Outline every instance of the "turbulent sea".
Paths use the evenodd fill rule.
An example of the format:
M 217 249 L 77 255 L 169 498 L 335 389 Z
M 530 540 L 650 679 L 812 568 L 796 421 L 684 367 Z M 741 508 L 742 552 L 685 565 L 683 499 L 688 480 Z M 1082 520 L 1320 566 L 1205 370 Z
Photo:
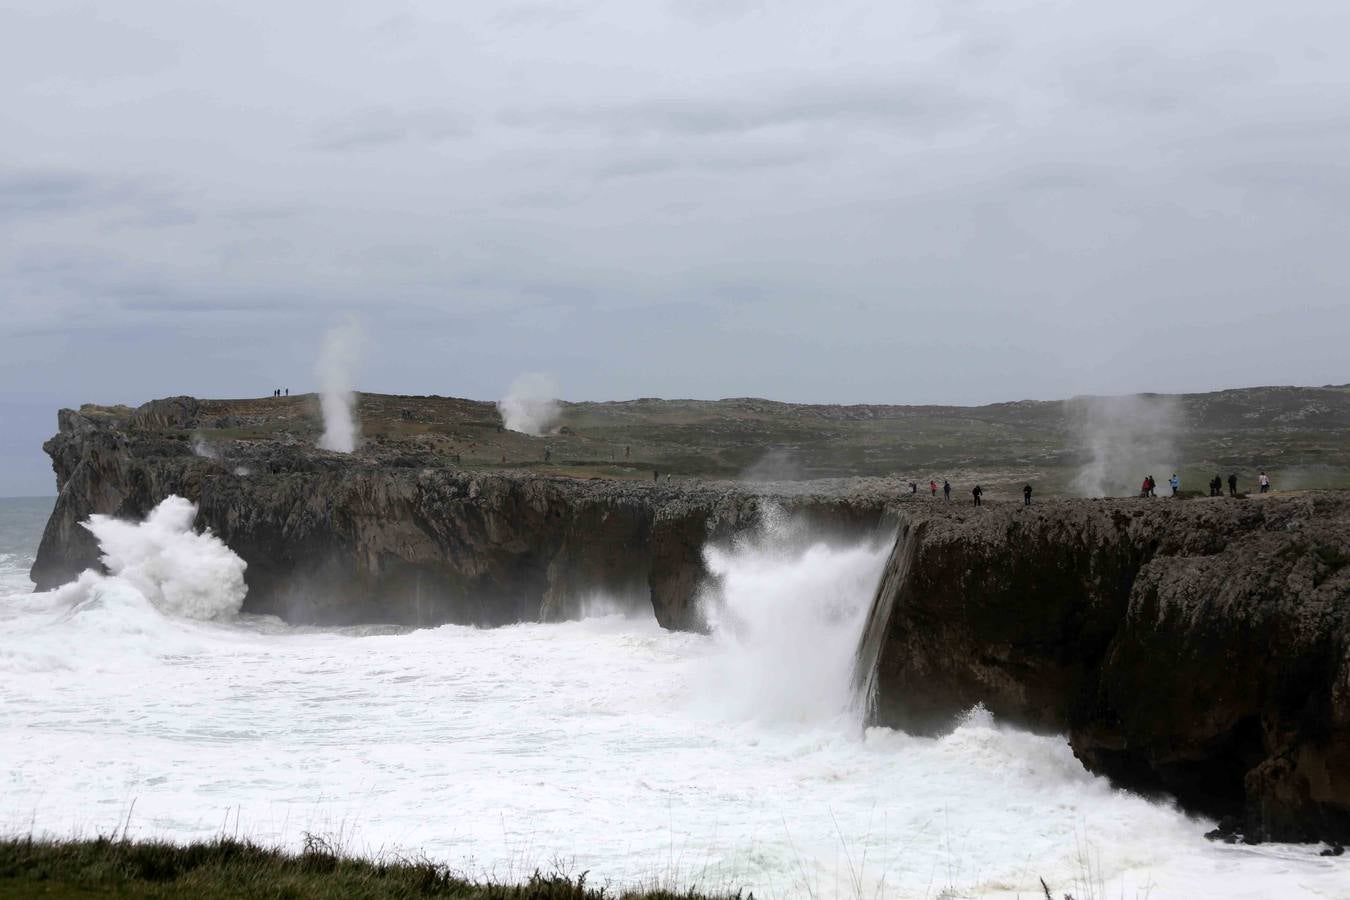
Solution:
M 709 552 L 723 587 L 707 599 L 712 635 L 667 633 L 639 611 L 624 613 L 600 596 L 584 621 L 483 630 L 450 626 L 424 630 L 291 628 L 272 618 L 240 616 L 242 565 L 218 540 L 190 533 L 191 507 L 167 503 L 143 524 L 95 522 L 112 573 L 37 595 L 27 577 L 51 500 L 0 500 L 0 832 L 64 836 L 118 833 L 183 840 L 227 834 L 298 847 L 311 832 L 359 854 L 422 853 L 470 875 L 519 880 L 536 870 L 588 871 L 591 883 L 753 890 L 758 897 L 1041 897 L 1039 879 L 1078 898 L 1350 897 L 1350 862 L 1317 856 L 1317 846 L 1225 846 L 1202 838 L 1212 824 L 1119 790 L 1082 770 L 1063 739 L 1004 728 L 976 709 L 952 733 L 936 740 L 862 726 L 848 688 L 854 646 L 887 552 L 884 546 L 834 547 L 779 541 L 774 528 L 742 544 Z

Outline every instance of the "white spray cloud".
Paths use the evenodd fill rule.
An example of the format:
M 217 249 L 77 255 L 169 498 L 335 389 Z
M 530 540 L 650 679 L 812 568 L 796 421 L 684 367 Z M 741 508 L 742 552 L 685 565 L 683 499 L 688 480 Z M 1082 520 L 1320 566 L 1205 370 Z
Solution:
M 355 449 L 359 436 L 359 426 L 355 416 L 355 380 L 364 341 L 363 333 L 355 319 L 348 319 L 326 332 L 314 372 L 319 383 L 324 429 L 318 447 L 335 452 L 350 453 Z
M 722 652 L 709 676 L 717 683 L 705 693 L 714 712 L 731 718 L 792 723 L 817 723 L 848 715 L 853 701 L 851 678 L 860 636 L 890 550 L 884 543 L 863 542 L 850 546 L 829 546 L 780 509 L 768 508 L 761 527 L 736 539 L 730 546 L 710 545 L 703 552 L 712 579 L 700 589 L 698 603 Z
M 507 429 L 531 435 L 540 435 L 552 426 L 559 416 L 560 408 L 556 398 L 560 391 L 556 382 L 551 376 L 541 373 L 524 373 L 515 379 L 505 397 L 500 400 L 497 405 Z
M 215 460 L 220 459 L 220 453 L 199 434 L 194 434 L 192 441 L 192 448 L 195 456 Z
M 1182 428 L 1181 407 L 1176 397 L 1128 395 L 1115 397 L 1085 397 L 1069 401 L 1079 445 L 1088 453 L 1088 458 L 1071 485 L 1082 496 L 1124 496 L 1139 492 L 1145 474 L 1153 474 L 1160 485 L 1165 483 L 1175 464 L 1178 442 Z
M 101 559 L 109 574 L 87 571 L 75 582 L 53 592 L 63 605 L 74 606 L 141 605 L 146 603 L 165 614 L 196 619 L 228 618 L 239 612 L 247 590 L 244 580 L 245 563 L 211 532 L 198 533 L 192 530 L 198 507 L 181 497 L 172 494 L 155 507 L 142 523 L 95 514 L 83 525 L 95 536 L 102 552 Z

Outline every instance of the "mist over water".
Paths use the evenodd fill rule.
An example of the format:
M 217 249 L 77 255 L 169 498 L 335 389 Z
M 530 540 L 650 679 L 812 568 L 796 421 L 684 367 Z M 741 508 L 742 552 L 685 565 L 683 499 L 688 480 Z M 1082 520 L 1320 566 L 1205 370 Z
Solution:
M 106 834 L 133 805 L 131 837 L 208 838 L 222 829 L 296 847 L 306 831 L 336 836 L 353 852 L 421 851 L 470 873 L 517 879 L 560 861 L 596 883 L 661 883 L 806 898 L 1038 896 L 1038 876 L 1078 897 L 1342 897 L 1347 867 L 1301 846 L 1226 847 L 1202 839 L 1205 824 L 1111 787 L 1083 771 L 1062 739 L 1004 729 L 977 711 L 946 738 L 916 738 L 886 729 L 859 730 L 849 711 L 849 670 L 859 630 L 884 562 L 884 547 L 827 544 L 772 512 L 760 533 L 707 552 L 716 580 L 703 594 L 711 635 L 665 633 L 647 616 L 605 615 L 577 622 L 483 630 L 453 626 L 392 634 L 387 628 L 303 629 L 237 613 L 243 567 L 214 537 L 192 533 L 189 503 L 167 501 L 144 523 L 93 523 L 113 571 L 100 582 L 34 595 L 22 574 L 31 561 L 42 516 L 29 516 L 30 536 L 0 542 L 0 686 L 0 830 Z
M 324 429 L 319 442 L 320 448 L 336 452 L 349 453 L 355 449 L 359 436 L 359 427 L 355 412 L 355 382 L 365 336 L 355 319 L 348 319 L 332 328 L 325 334 L 315 368 L 315 373 L 320 389 L 320 398 Z

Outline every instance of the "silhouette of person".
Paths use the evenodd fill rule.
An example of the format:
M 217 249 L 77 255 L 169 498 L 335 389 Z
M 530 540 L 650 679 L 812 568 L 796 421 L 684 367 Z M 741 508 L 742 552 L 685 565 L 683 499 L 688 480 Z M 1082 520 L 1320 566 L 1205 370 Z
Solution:
M 1026 484 L 1023 489 L 1024 501 L 1024 506 L 1030 506 L 1032 502 L 1032 494 L 1033 490 L 1031 484 Z
M 1228 479 L 1229 492 L 1231 497 L 1237 497 L 1237 477 L 1235 473 L 1231 473 Z
M 972 490 L 972 493 L 974 501 L 974 506 L 978 507 L 982 505 L 982 494 L 983 492 L 982 487 L 977 484 Z
M 943 490 L 944 496 L 946 501 L 950 502 L 951 492 L 951 487 L 948 481 L 944 479 L 943 486 Z

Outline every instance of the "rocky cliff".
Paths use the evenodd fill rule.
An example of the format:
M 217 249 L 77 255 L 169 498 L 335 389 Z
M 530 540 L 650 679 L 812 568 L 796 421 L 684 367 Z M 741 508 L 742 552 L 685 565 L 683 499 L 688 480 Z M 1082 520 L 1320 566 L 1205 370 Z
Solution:
M 1165 791 L 1189 808 L 1227 819 L 1226 831 L 1250 839 L 1350 841 L 1350 495 L 1331 492 L 1243 499 L 1071 501 L 949 509 L 932 505 L 901 510 L 900 536 L 879 590 L 860 654 L 859 683 L 870 695 L 875 721 L 915 732 L 937 732 L 978 702 L 1008 722 L 1064 734 L 1085 766 L 1133 789 Z
M 1168 792 L 1187 807 L 1228 819 L 1227 832 L 1249 838 L 1350 840 L 1350 494 L 1317 492 L 1243 499 L 1053 500 L 1030 507 L 993 502 L 980 509 L 907 495 L 894 481 L 858 479 L 755 487 L 701 480 L 587 479 L 459 465 L 460 452 L 536 454 L 539 440 L 501 432 L 481 405 L 466 405 L 458 424 L 443 429 L 433 414 L 458 400 L 363 396 L 364 409 L 387 407 L 380 431 L 351 456 L 318 451 L 312 397 L 241 402 L 162 399 L 136 409 L 92 407 L 60 413 L 60 432 L 46 444 L 61 491 L 32 573 L 40 589 L 52 587 L 97 564 L 97 548 L 79 523 L 95 512 L 138 518 L 171 493 L 198 503 L 198 519 L 248 562 L 246 611 L 275 614 L 293 623 L 498 624 L 574 617 L 595 594 L 650 609 L 665 628 L 699 628 L 696 593 L 707 577 L 702 548 L 757 523 L 771 503 L 846 541 L 894 529 L 899 534 L 863 636 L 857 677 L 876 721 L 915 732 L 937 732 L 978 702 L 1009 722 L 1066 735 L 1084 765 L 1135 789 Z
M 697 628 L 700 624 L 693 600 L 704 577 L 703 545 L 757 523 L 765 504 L 775 504 L 845 538 L 868 534 L 883 525 L 887 491 L 860 481 L 836 487 L 749 490 L 730 483 L 592 480 L 458 469 L 452 457 L 407 440 L 372 443 L 353 455 L 328 453 L 282 429 L 272 438 L 229 439 L 240 418 L 213 402 L 181 397 L 151 402 L 137 409 L 92 407 L 60 412 L 60 432 L 45 445 L 57 475 L 59 495 L 31 574 L 40 589 L 53 587 L 98 564 L 98 549 L 79 523 L 95 512 L 138 519 L 171 493 L 198 503 L 198 525 L 210 528 L 248 563 L 246 612 L 275 614 L 292 623 L 500 624 L 575 617 L 586 599 L 598 595 L 651 608 L 665 628 Z M 268 422 L 242 422 L 255 432 Z

